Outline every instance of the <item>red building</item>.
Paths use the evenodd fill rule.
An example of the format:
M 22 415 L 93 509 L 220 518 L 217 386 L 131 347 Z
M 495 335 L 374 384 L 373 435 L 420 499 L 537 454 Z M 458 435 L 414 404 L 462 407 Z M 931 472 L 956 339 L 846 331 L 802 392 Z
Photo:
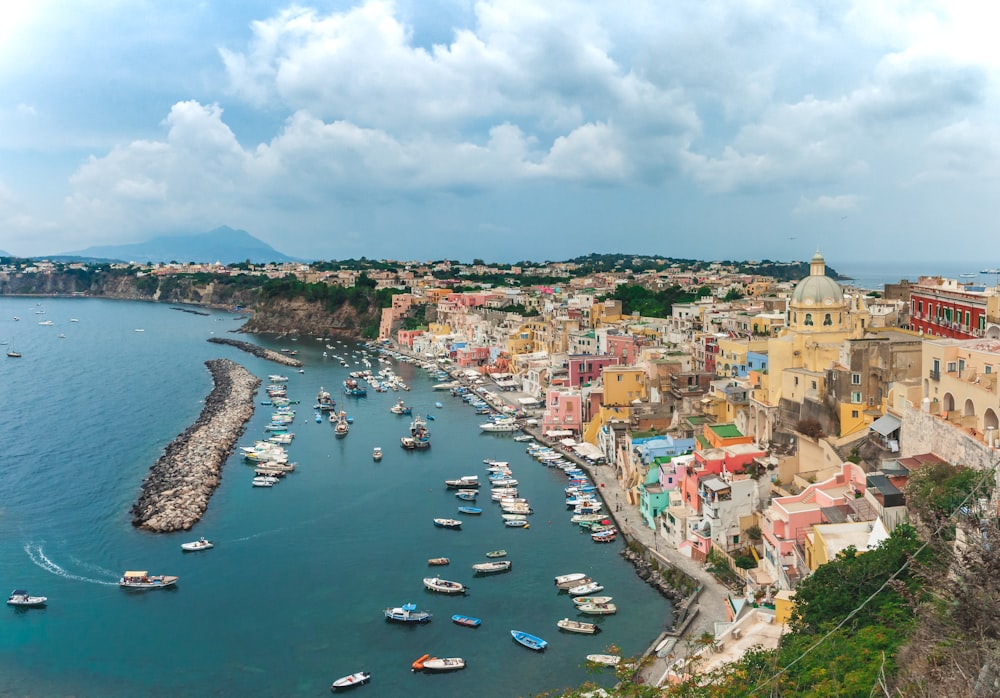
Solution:
M 940 277 L 920 277 L 919 281 L 910 288 L 910 329 L 921 332 L 925 335 L 964 339 L 983 336 L 986 328 L 987 294 L 985 288 L 978 286 L 965 286 L 954 280 Z

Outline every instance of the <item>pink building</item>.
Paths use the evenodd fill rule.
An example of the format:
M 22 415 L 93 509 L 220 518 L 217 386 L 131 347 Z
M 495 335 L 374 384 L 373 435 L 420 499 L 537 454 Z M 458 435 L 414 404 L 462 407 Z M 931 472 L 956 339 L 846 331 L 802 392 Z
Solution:
M 478 347 L 464 347 L 454 352 L 454 358 L 457 364 L 464 368 L 477 368 L 488 364 L 491 356 L 489 347 L 476 346 Z
M 405 346 L 412 349 L 414 338 L 423 334 L 424 330 L 400 330 L 397 334 L 397 341 L 401 346 Z
M 806 535 L 813 525 L 826 522 L 822 508 L 842 506 L 863 496 L 866 488 L 866 476 L 861 467 L 852 463 L 844 462 L 840 473 L 823 482 L 810 485 L 799 494 L 772 499 L 770 506 L 764 511 L 762 527 L 765 571 L 772 575 L 783 588 L 792 589 L 806 569 L 803 543 Z
M 546 394 L 545 409 L 542 419 L 542 433 L 546 434 L 551 431 L 571 430 L 578 435 L 582 432 L 582 399 L 580 393 L 575 390 L 563 390 L 555 388 L 549 388 Z
M 451 293 L 444 300 L 457 306 L 466 308 L 475 307 L 480 307 L 486 304 L 487 300 L 491 294 L 481 293 Z
M 604 367 L 621 363 L 617 356 L 598 356 L 581 354 L 569 356 L 567 360 L 568 374 L 568 385 L 573 386 L 578 386 L 596 381 L 601 376 L 601 372 Z
M 639 340 L 635 337 L 631 335 L 611 334 L 607 334 L 607 355 L 617 357 L 622 365 L 631 366 L 635 365 L 639 354 L 640 344 Z

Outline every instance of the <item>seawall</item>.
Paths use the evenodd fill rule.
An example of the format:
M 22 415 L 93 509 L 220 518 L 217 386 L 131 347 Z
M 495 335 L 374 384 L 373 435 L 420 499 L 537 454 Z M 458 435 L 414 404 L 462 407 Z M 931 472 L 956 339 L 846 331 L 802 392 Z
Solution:
M 207 340 L 208 342 L 233 346 L 254 355 L 255 356 L 293 367 L 301 367 L 303 362 L 281 353 L 268 350 L 248 342 L 226 338 L 212 337 Z
M 205 400 L 204 408 L 196 421 L 167 446 L 163 454 L 151 468 L 140 490 L 139 498 L 130 510 L 134 526 L 156 532 L 167 532 L 190 529 L 204 515 L 210 498 L 221 481 L 221 469 L 254 411 L 254 394 L 262 382 L 237 363 L 226 359 L 215 359 L 205 362 L 214 380 L 214 388 Z

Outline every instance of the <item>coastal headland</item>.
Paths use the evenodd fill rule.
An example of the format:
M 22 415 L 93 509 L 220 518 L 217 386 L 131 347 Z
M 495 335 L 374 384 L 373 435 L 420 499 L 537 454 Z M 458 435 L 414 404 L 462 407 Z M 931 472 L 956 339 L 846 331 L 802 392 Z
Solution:
M 226 338 L 213 337 L 208 339 L 209 342 L 233 346 L 261 358 L 269 360 L 285 365 L 293 367 L 302 367 L 302 362 L 296 359 L 281 353 L 268 350 L 248 342 Z
M 210 498 L 221 481 L 221 468 L 254 411 L 254 394 L 262 382 L 240 365 L 228 359 L 214 359 L 206 362 L 214 382 L 214 388 L 205 400 L 204 408 L 196 421 L 167 446 L 163 454 L 151 468 L 141 488 L 139 498 L 130 510 L 134 526 L 155 532 L 169 532 L 189 529 L 204 515 Z

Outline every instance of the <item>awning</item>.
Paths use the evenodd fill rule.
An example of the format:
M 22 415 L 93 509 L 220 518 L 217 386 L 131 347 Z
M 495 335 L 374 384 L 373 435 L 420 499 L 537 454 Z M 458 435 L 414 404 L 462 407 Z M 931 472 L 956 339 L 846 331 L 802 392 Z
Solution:
M 869 428 L 884 437 L 888 436 L 900 428 L 901 423 L 899 419 L 891 415 L 887 414 L 874 421 Z

